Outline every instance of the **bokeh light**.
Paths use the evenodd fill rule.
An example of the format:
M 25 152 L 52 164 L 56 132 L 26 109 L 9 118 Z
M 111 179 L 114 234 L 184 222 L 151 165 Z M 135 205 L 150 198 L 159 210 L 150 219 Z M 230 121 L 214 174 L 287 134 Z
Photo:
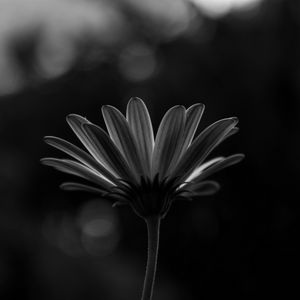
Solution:
M 52 244 L 68 255 L 75 257 L 84 255 L 103 256 L 107 255 L 113 252 L 117 247 L 120 235 L 118 224 L 117 217 L 110 203 L 97 199 L 98 200 L 88 202 L 81 207 L 78 212 L 72 215 L 68 212 L 64 213 L 62 212 L 49 214 L 45 220 L 43 230 L 45 238 Z
M 206 14 L 211 17 L 220 17 L 233 11 L 242 10 L 248 10 L 253 9 L 258 6 L 258 4 L 263 0 L 189 0 L 191 1 L 197 5 L 202 10 L 204 14 Z
M 134 82 L 137 81 L 142 81 L 150 78 L 154 75 L 157 70 L 158 64 L 155 54 L 154 50 L 150 47 L 143 44 L 133 44 L 124 49 L 121 54 L 120 57 L 119 67 L 121 72 L 126 79 Z
M 80 56 L 85 45 L 90 43 L 97 44 L 99 48 L 107 47 L 111 47 L 125 38 L 126 25 L 120 12 L 105 1 L 92 1 L 76 0 L 72 1 L 64 0 L 0 0 L 0 94 L 7 94 L 22 88 L 26 83 L 30 83 L 29 78 L 23 74 L 22 64 L 18 64 L 14 52 L 19 47 L 24 47 L 24 43 L 32 38 L 32 48 L 26 56 L 31 56 L 34 71 L 36 72 L 35 77 L 40 78 L 52 78 L 63 74 L 70 69 L 74 60 Z
M 77 222 L 81 231 L 81 238 L 82 244 L 84 248 L 88 253 L 92 255 L 101 256 L 106 255 L 112 252 L 117 246 L 119 239 L 119 232 L 117 218 L 113 209 L 110 202 L 96 200 L 90 202 L 83 207 L 77 219 Z
M 147 29 L 146 35 L 155 35 L 161 38 L 165 38 L 169 39 L 177 36 L 184 32 L 188 28 L 192 15 L 190 9 L 185 0 L 154 0 L 150 1 L 146 0 L 120 0 L 123 2 L 138 15 L 142 23 Z

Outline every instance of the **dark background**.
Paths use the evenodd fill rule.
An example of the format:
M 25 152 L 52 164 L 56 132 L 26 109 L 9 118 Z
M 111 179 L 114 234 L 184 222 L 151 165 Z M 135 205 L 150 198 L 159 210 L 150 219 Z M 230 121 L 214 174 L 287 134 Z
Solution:
M 95 38 L 97 33 L 77 37 L 72 45 L 76 50 L 73 60 L 61 71 L 51 73 L 52 68 L 40 71 L 36 58 L 43 33 L 38 28 L 14 34 L 14 38 L 0 41 L 8 44 L 11 62 L 4 71 L 0 71 L 0 142 L 0 293 L 3 299 L 20 299 L 24 300 L 97 299 L 114 300 L 139 299 L 142 286 L 146 256 L 146 225 L 127 207 L 114 208 L 106 201 L 84 193 L 67 193 L 58 189 L 59 184 L 72 177 L 40 165 L 39 159 L 46 156 L 63 157 L 63 154 L 45 145 L 41 139 L 46 135 L 56 135 L 78 143 L 64 119 L 68 113 L 77 113 L 102 126 L 101 105 L 106 104 L 114 105 L 124 112 L 130 96 L 138 96 L 146 101 L 156 129 L 165 111 L 171 106 L 181 104 L 188 106 L 196 102 L 205 102 L 206 110 L 199 129 L 223 117 L 238 116 L 240 132 L 218 148 L 213 154 L 228 155 L 240 152 L 247 154 L 242 163 L 213 176 L 223 187 L 217 195 L 189 202 L 176 202 L 162 224 L 158 271 L 154 299 L 213 299 L 223 297 L 246 299 L 250 298 L 279 296 L 289 298 L 295 293 L 299 294 L 299 251 L 296 246 L 299 238 L 297 224 L 299 212 L 299 177 L 300 49 L 300 3 L 296 0 L 266 0 L 251 10 L 235 10 L 219 15 L 208 14 L 192 5 L 188 7 L 190 21 L 186 26 L 172 32 L 177 25 L 161 13 L 147 15 L 148 11 L 121 4 L 119 10 L 127 27 L 118 40 L 104 44 Z M 11 84 L 9 69 L 15 69 L 18 80 Z

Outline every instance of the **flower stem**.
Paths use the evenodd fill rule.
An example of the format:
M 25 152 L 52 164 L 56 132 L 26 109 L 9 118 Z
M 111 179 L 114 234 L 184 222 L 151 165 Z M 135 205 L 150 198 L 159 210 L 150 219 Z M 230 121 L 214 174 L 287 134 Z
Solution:
M 151 300 L 152 298 L 154 284 L 156 272 L 159 243 L 160 220 L 160 216 L 151 216 L 145 220 L 147 225 L 148 235 L 148 253 L 146 271 L 144 283 L 142 296 L 142 300 Z

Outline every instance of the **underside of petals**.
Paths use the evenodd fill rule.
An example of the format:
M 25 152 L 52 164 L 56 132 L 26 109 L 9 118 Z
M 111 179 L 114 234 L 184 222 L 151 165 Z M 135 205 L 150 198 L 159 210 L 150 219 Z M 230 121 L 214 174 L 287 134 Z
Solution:
M 103 190 L 99 188 L 93 187 L 89 185 L 82 184 L 74 182 L 66 182 L 62 184 L 61 183 L 60 187 L 62 190 L 69 191 L 83 191 L 101 195 L 103 195 L 107 194 L 107 190 Z
M 152 160 L 152 178 L 158 173 L 160 178 L 164 178 L 170 165 L 172 161 L 174 156 L 178 155 L 179 149 L 182 143 L 184 130 L 185 126 L 185 117 L 186 119 L 185 108 L 182 106 L 175 106 L 168 110 L 163 118 L 160 125 L 155 139 L 155 143 Z
M 223 169 L 236 164 L 243 160 L 245 156 L 244 154 L 234 154 L 219 161 L 204 170 L 203 171 L 199 176 L 193 180 L 200 181 L 204 179 L 205 179 L 213 174 L 222 170 L 224 170 Z
M 132 171 L 139 176 L 146 175 L 145 164 L 142 158 L 137 146 L 136 141 L 126 119 L 121 112 L 112 106 L 107 105 L 102 107 L 102 112 L 109 134 L 111 138 L 122 154 L 125 158 Z
M 116 183 L 116 177 L 106 168 L 101 164 L 97 161 L 90 155 L 78 147 L 60 138 L 51 136 L 46 136 L 44 139 L 45 142 L 50 145 L 62 151 L 67 154 L 76 159 L 90 168 L 101 174 L 109 180 L 115 183 Z
M 154 140 L 153 129 L 150 116 L 147 108 L 145 104 L 141 99 L 135 97 L 131 98 L 127 106 L 126 117 L 137 145 L 139 153 L 141 154 L 141 158 L 144 163 L 145 161 L 145 166 L 144 175 L 150 175 L 151 161 L 154 145 Z
M 93 150 L 95 152 L 99 155 L 105 164 L 107 166 L 113 170 L 118 176 L 120 178 L 127 180 L 131 180 L 136 181 L 137 177 L 135 173 L 129 168 L 128 164 L 119 150 L 114 143 L 107 134 L 106 132 L 99 127 L 93 124 L 83 124 L 83 129 L 90 142 L 90 146 Z
M 48 158 L 44 158 L 40 160 L 44 165 L 51 166 L 60 171 L 83 178 L 92 182 L 100 186 L 104 189 L 108 189 L 112 187 L 114 185 L 110 182 L 100 174 L 97 173 L 91 169 L 75 161 L 67 159 Z
M 237 124 L 238 120 L 237 118 L 226 118 L 218 121 L 208 127 L 198 135 L 198 136 L 186 151 L 183 155 L 179 162 L 174 171 L 174 176 L 178 178 L 178 180 L 183 181 L 192 173 L 196 166 L 200 165 L 206 158 L 209 154 L 231 130 Z

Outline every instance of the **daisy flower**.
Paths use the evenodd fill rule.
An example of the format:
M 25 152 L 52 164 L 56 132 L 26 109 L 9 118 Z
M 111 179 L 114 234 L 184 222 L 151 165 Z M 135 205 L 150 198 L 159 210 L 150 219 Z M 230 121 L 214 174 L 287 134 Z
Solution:
M 67 122 L 86 149 L 85 151 L 71 143 L 58 137 L 49 136 L 45 137 L 46 143 L 68 154 L 72 159 L 45 158 L 41 160 L 43 164 L 53 167 L 61 171 L 82 178 L 84 182 L 68 182 L 61 185 L 62 189 L 70 191 L 86 191 L 98 194 L 102 197 L 114 200 L 114 205 L 129 204 L 139 216 L 145 219 L 148 226 L 148 260 L 142 300 L 151 299 L 156 268 L 160 221 L 167 213 L 172 203 L 179 199 L 191 199 L 215 193 L 219 188 L 218 182 L 207 179 L 213 174 L 242 160 L 245 155 L 237 154 L 226 157 L 218 157 L 206 160 L 210 153 L 223 141 L 238 131 L 237 127 L 238 119 L 234 117 L 222 119 L 207 127 L 194 138 L 196 131 L 204 110 L 204 104 L 195 104 L 187 109 L 183 106 L 178 105 L 169 109 L 164 116 L 154 137 L 151 119 L 146 106 L 140 98 L 132 98 L 127 105 L 126 116 L 114 107 L 107 105 L 102 107 L 102 114 L 107 128 L 107 132 L 80 115 L 72 114 L 67 116 Z

